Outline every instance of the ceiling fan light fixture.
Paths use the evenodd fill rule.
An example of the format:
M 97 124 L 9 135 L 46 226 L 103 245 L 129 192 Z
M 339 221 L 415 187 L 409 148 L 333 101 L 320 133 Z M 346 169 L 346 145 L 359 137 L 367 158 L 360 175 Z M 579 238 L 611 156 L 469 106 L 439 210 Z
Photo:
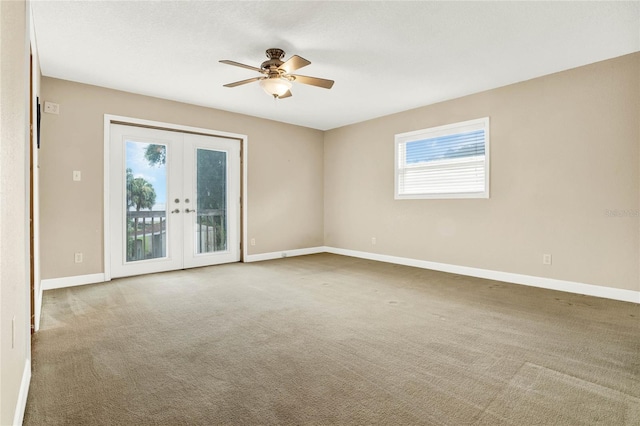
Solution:
M 279 97 L 283 95 L 292 87 L 292 83 L 288 80 L 284 78 L 278 77 L 272 78 L 266 78 L 259 81 L 260 85 L 266 93 L 275 97 Z

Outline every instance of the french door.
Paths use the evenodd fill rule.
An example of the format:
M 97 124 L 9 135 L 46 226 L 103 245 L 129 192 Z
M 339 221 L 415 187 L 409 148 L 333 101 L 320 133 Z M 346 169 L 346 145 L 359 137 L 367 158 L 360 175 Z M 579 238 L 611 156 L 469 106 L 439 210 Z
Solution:
M 240 229 L 240 145 L 239 140 L 116 124 L 110 124 L 110 187 L 109 206 L 111 277 L 119 277 L 240 261 L 239 239 Z

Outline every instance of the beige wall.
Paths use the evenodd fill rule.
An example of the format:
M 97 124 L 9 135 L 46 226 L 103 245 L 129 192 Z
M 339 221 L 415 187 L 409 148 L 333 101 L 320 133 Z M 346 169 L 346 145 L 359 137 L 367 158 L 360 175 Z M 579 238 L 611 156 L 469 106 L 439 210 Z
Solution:
M 323 245 L 323 135 L 320 131 L 232 113 L 50 78 L 42 78 L 42 99 L 60 104 L 60 115 L 42 114 L 42 145 L 40 154 L 41 204 L 41 263 L 43 279 L 91 274 L 103 272 L 103 114 L 112 114 L 248 135 L 248 238 L 256 238 L 256 246 L 248 248 L 248 254 L 254 254 L 319 246 Z M 82 182 L 72 182 L 72 170 L 82 170 Z M 84 252 L 84 263 L 74 263 L 74 252 Z
M 639 291 L 639 184 L 640 54 L 633 54 L 517 84 L 328 131 L 325 135 L 325 245 L 335 247 L 451 264 L 565 280 Z M 486 116 L 491 118 L 491 199 L 427 200 L 394 200 L 394 134 Z M 608 217 L 605 210 L 630 210 L 628 217 Z M 553 266 L 542 265 L 542 253 L 553 254 Z M 377 237 L 377 245 L 371 245 L 371 237 Z
M 60 116 L 43 114 L 43 144 L 41 152 L 42 274 L 44 279 L 102 272 L 102 181 L 103 113 L 114 114 L 200 127 L 249 135 L 249 238 L 256 238 L 257 245 L 249 248 L 249 255 L 322 245 L 444 263 L 639 291 L 639 217 L 633 214 L 622 217 L 606 216 L 606 210 L 636 211 L 640 205 L 639 96 L 640 54 L 634 54 L 493 90 L 325 132 L 225 112 L 43 77 L 42 100 L 60 103 Z M 393 140 L 394 134 L 486 116 L 491 117 L 491 198 L 458 200 L 393 200 Z M 71 181 L 71 170 L 83 170 L 82 184 Z M 85 263 L 73 264 L 73 252 L 83 251 Z M 553 254 L 553 266 L 542 265 L 542 253 Z
M 30 358 L 28 243 L 29 239 L 28 224 L 28 126 L 28 37 L 25 2 L 2 2 L 0 4 L 0 150 L 0 358 L 0 424 L 5 425 L 13 424 L 20 390 L 23 373 Z M 12 340 L 12 322 L 15 318 L 15 335 Z

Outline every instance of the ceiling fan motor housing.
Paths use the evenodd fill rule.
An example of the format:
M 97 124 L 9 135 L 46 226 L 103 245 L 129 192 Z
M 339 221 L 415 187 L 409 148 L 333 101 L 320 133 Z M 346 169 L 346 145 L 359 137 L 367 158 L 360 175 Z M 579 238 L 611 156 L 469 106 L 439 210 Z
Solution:
M 283 63 L 282 58 L 284 58 L 285 52 L 281 49 L 275 48 L 271 48 L 266 50 L 266 55 L 269 59 L 261 64 L 261 68 L 267 71 L 271 71 L 270 74 L 275 74 L 276 76 L 280 74 L 277 70 Z

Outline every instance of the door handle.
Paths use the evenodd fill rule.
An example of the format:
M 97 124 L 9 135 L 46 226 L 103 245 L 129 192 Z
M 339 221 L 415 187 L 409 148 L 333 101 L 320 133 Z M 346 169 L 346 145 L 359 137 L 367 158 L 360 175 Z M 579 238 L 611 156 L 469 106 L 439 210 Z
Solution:
M 178 213 L 181 211 L 178 209 L 173 210 L 171 211 L 172 215 L 174 213 Z
M 186 210 L 185 208 L 185 213 L 195 213 L 196 211 L 195 209 L 191 209 L 191 210 L 187 208 Z

